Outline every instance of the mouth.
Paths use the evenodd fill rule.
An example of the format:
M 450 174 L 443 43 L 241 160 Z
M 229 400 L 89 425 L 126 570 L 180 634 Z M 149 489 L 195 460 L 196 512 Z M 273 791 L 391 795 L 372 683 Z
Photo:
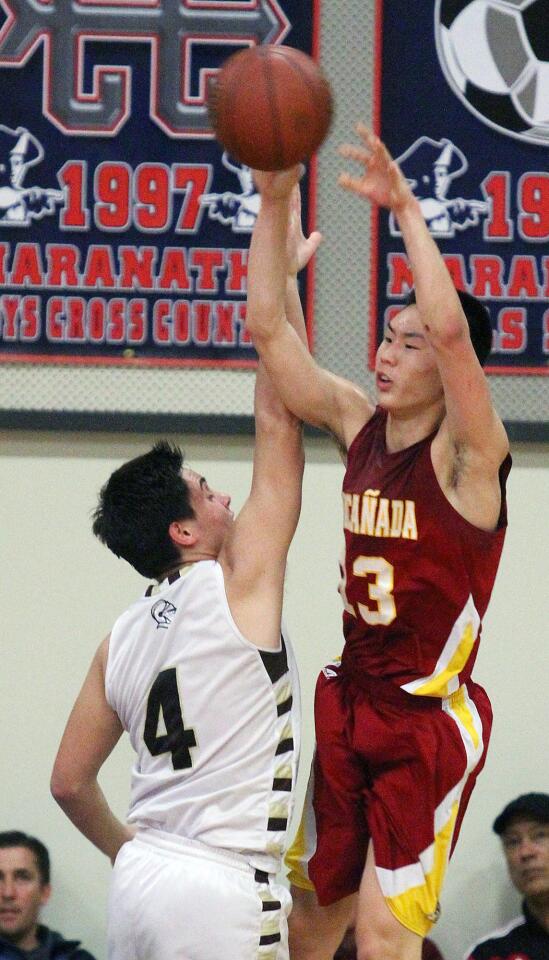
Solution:
M 533 869 L 522 872 L 522 877 L 523 881 L 528 882 L 538 880 L 544 878 L 544 871 L 537 869 Z
M 384 391 L 388 390 L 392 385 L 392 381 L 385 373 L 378 372 L 376 375 L 376 385 L 379 390 Z

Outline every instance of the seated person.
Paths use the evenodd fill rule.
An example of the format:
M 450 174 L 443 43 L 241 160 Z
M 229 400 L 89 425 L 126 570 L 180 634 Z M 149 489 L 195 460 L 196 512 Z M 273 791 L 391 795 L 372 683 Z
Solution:
M 0 832 L 0 960 L 94 960 L 91 954 L 81 948 L 78 940 L 66 940 L 58 933 L 39 923 L 40 910 L 48 901 L 51 894 L 49 853 L 41 841 L 22 832 L 15 831 Z
M 468 960 L 523 960 L 547 960 L 549 956 L 549 794 L 530 793 L 519 797 L 507 805 L 494 822 L 493 831 L 501 837 L 503 850 L 512 883 L 523 897 L 522 914 L 505 926 L 492 932 L 476 944 L 467 954 Z

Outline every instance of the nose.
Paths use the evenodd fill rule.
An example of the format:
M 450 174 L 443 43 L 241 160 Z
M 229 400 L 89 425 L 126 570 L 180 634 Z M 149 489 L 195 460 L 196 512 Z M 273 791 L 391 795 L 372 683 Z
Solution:
M 396 364 L 398 356 L 398 348 L 394 341 L 390 342 L 384 341 L 382 344 L 380 355 L 382 362 L 392 366 Z
M 524 838 L 521 842 L 519 849 L 519 857 L 521 861 L 525 861 L 531 858 L 536 855 L 537 851 L 537 847 L 534 841 L 533 841 L 528 838 Z
M 226 494 L 222 494 L 221 496 L 221 500 L 223 504 L 227 509 L 230 507 L 231 499 L 230 495 Z
M 3 901 L 12 901 L 15 897 L 15 885 L 13 880 L 5 878 L 0 885 L 0 896 Z

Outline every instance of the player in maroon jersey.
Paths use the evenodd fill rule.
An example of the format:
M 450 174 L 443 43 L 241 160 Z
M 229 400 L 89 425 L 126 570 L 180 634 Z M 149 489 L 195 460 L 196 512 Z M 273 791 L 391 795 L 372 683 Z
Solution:
M 287 406 L 301 419 L 332 432 L 347 457 L 343 487 L 346 552 L 342 573 L 345 645 L 341 663 L 331 665 L 319 676 L 315 705 L 317 748 L 309 801 L 314 793 L 314 818 L 306 812 L 289 858 L 294 897 L 292 960 L 326 960 L 332 956 L 355 909 L 358 952 L 361 960 L 420 960 L 422 941 L 438 915 L 438 900 L 446 868 L 476 776 L 484 763 L 492 714 L 486 693 L 470 680 L 484 615 L 495 578 L 506 527 L 505 481 L 510 465 L 506 432 L 493 406 L 482 365 L 491 347 L 489 314 L 477 300 L 456 291 L 408 183 L 380 140 L 359 124 L 360 147 L 345 144 L 340 153 L 362 167 L 360 176 L 340 175 L 341 187 L 392 211 L 398 222 L 414 276 L 415 294 L 388 324 L 376 356 L 377 407 L 359 387 L 317 366 L 280 311 L 280 296 L 267 281 L 248 310 L 248 325 L 256 347 Z M 281 254 L 298 167 L 288 171 L 255 175 L 263 199 L 251 244 L 249 270 L 256 275 L 273 275 L 268 266 Z

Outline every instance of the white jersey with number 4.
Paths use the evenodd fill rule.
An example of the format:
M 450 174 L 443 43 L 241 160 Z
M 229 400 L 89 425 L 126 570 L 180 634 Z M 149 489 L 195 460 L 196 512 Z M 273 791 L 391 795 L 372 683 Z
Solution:
M 132 776 L 128 821 L 143 828 L 151 827 L 216 847 L 247 854 L 258 869 L 277 871 L 292 807 L 299 749 L 299 687 L 294 658 L 288 641 L 282 637 L 280 651 L 263 650 L 247 640 L 236 627 L 227 602 L 222 567 L 214 560 L 198 562 L 169 577 L 136 602 L 117 620 L 111 633 L 106 673 L 106 696 L 128 733 L 136 755 Z

